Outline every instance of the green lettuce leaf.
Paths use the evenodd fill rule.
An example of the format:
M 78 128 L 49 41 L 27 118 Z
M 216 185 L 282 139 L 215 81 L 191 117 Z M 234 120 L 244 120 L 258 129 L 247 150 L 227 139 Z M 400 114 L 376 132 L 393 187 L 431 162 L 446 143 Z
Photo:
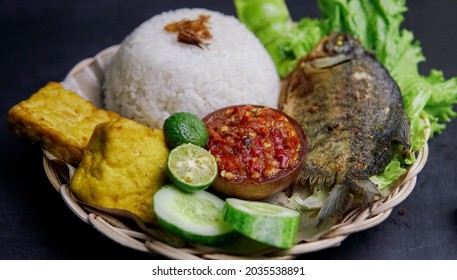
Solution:
M 298 60 L 309 52 L 319 41 L 325 34 L 323 31 L 321 21 L 306 18 L 297 23 L 294 27 L 285 34 L 270 41 L 265 47 L 275 62 L 279 75 L 283 77 L 290 73 L 296 65 Z M 305 34 L 302 30 L 309 30 Z
M 286 76 L 295 67 L 298 60 L 305 55 L 318 43 L 320 39 L 326 35 L 321 20 L 306 18 L 297 23 L 291 20 L 285 1 L 281 0 L 234 0 L 238 18 L 255 34 L 264 45 L 275 63 L 279 74 L 282 77 Z
M 293 23 L 290 17 L 286 4 L 283 0 L 234 0 L 238 18 L 264 43 L 274 39 L 286 33 L 293 28 Z
M 453 107 L 457 102 L 457 77 L 445 80 L 442 71 L 432 70 L 427 79 L 430 84 L 432 93 L 430 98 L 426 104 L 424 110 L 426 116 L 430 119 L 432 126 L 432 135 L 442 132 L 445 128 L 445 123 L 450 121 L 453 118 L 457 116 L 457 112 L 453 111 Z

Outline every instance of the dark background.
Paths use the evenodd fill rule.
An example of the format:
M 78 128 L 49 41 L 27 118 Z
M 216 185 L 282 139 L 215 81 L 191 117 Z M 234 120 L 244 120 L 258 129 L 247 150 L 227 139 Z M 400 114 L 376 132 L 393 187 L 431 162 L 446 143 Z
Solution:
M 58 1 L 54 0 L 0 0 L 0 184 L 0 259 L 137 259 L 160 258 L 125 248 L 103 236 L 90 226 L 82 222 L 69 210 L 46 178 L 42 164 L 42 154 L 40 148 L 14 136 L 5 126 L 7 109 L 30 96 L 49 81 L 61 81 L 75 64 L 85 58 L 93 56 L 108 46 L 119 43 L 139 24 L 158 13 L 166 10 L 185 7 L 202 7 L 220 11 L 227 14 L 235 14 L 232 1 L 148 1 L 132 0 L 128 1 L 104 0 Z M 457 259 L 457 222 L 456 157 L 457 121 L 453 120 L 448 126 L 444 133 L 429 141 L 430 155 L 424 170 L 419 174 L 415 190 L 405 201 L 395 208 L 387 220 L 374 228 L 349 236 L 340 246 L 300 256 L 301 259 Z M 452 1 L 408 0 L 409 11 L 405 15 L 404 27 L 414 31 L 416 38 L 421 42 L 427 61 L 421 65 L 421 71 L 426 74 L 432 68 L 443 70 L 447 78 L 457 75 L 456 51 L 457 47 L 457 1 Z M 294 19 L 309 16 L 318 17 L 315 1 L 294 0 L 287 3 Z

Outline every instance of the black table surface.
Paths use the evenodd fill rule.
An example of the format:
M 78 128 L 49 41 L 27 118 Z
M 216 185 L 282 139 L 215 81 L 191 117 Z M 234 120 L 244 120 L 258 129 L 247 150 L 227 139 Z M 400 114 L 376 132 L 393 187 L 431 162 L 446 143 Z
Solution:
M 75 64 L 85 58 L 90 57 L 107 47 L 119 43 L 137 26 L 154 15 L 166 10 L 187 7 L 203 7 L 229 14 L 235 14 L 234 4 L 230 0 L 218 1 L 156 1 L 134 0 L 128 1 L 94 0 L 65 1 L 47 0 L 22 1 L 12 0 L 1 0 L 0 5 L 0 124 L 0 259 L 161 259 L 165 257 L 151 255 L 126 248 L 105 237 L 93 228 L 80 220 L 71 212 L 48 181 L 43 169 L 40 147 L 14 136 L 5 126 L 7 111 L 10 107 L 27 98 L 49 81 L 60 81 Z M 419 175 L 415 189 L 407 199 L 395 208 L 387 220 L 374 228 L 350 235 L 340 246 L 299 256 L 300 259 L 410 259 L 457 259 L 457 182 L 456 175 L 457 121 L 453 120 L 443 133 L 429 141 L 430 153 L 426 166 Z M 457 30 L 457 1 L 437 1 L 415 0 L 408 2 L 409 11 L 405 15 L 404 27 L 412 31 L 420 42 L 427 60 L 419 66 L 422 73 L 427 73 L 433 68 L 442 70 L 447 78 L 457 76 Z M 315 1 L 287 1 L 294 20 L 308 15 L 314 17 L 319 16 Z

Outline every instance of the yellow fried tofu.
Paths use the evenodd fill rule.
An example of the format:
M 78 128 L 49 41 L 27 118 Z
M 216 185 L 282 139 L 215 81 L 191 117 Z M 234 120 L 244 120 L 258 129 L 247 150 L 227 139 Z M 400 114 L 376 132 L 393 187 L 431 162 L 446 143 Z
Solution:
M 73 193 L 81 200 L 87 203 L 103 207 L 126 210 L 138 216 L 142 221 L 150 223 L 154 221 L 154 217 L 152 205 L 152 198 L 157 189 L 166 183 L 166 162 L 169 151 L 166 145 L 162 129 L 153 129 L 126 118 L 122 118 L 116 121 L 104 123 L 97 125 L 87 147 L 82 160 L 72 179 L 70 187 Z
M 117 120 L 120 116 L 116 113 L 96 108 L 93 104 L 79 96 L 79 95 L 63 88 L 61 84 L 56 82 L 49 82 L 46 86 L 42 88 L 28 99 L 19 103 L 11 108 L 8 113 L 8 124 L 15 134 L 19 136 L 25 136 L 34 142 L 40 143 L 42 147 L 55 156 L 75 166 L 77 166 L 81 160 L 84 150 L 96 125 L 103 122 Z

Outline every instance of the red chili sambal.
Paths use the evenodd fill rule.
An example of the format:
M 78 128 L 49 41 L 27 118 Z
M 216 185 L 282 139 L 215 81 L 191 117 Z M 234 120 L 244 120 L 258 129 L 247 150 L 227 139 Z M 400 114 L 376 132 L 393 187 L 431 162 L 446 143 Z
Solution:
M 208 149 L 216 158 L 220 178 L 230 181 L 242 181 L 246 179 L 257 181 L 271 178 L 283 170 L 295 166 L 298 162 L 299 153 L 301 148 L 301 141 L 295 129 L 284 114 L 268 107 L 260 107 L 249 105 L 243 106 L 234 106 L 213 115 L 204 122 L 209 133 Z

